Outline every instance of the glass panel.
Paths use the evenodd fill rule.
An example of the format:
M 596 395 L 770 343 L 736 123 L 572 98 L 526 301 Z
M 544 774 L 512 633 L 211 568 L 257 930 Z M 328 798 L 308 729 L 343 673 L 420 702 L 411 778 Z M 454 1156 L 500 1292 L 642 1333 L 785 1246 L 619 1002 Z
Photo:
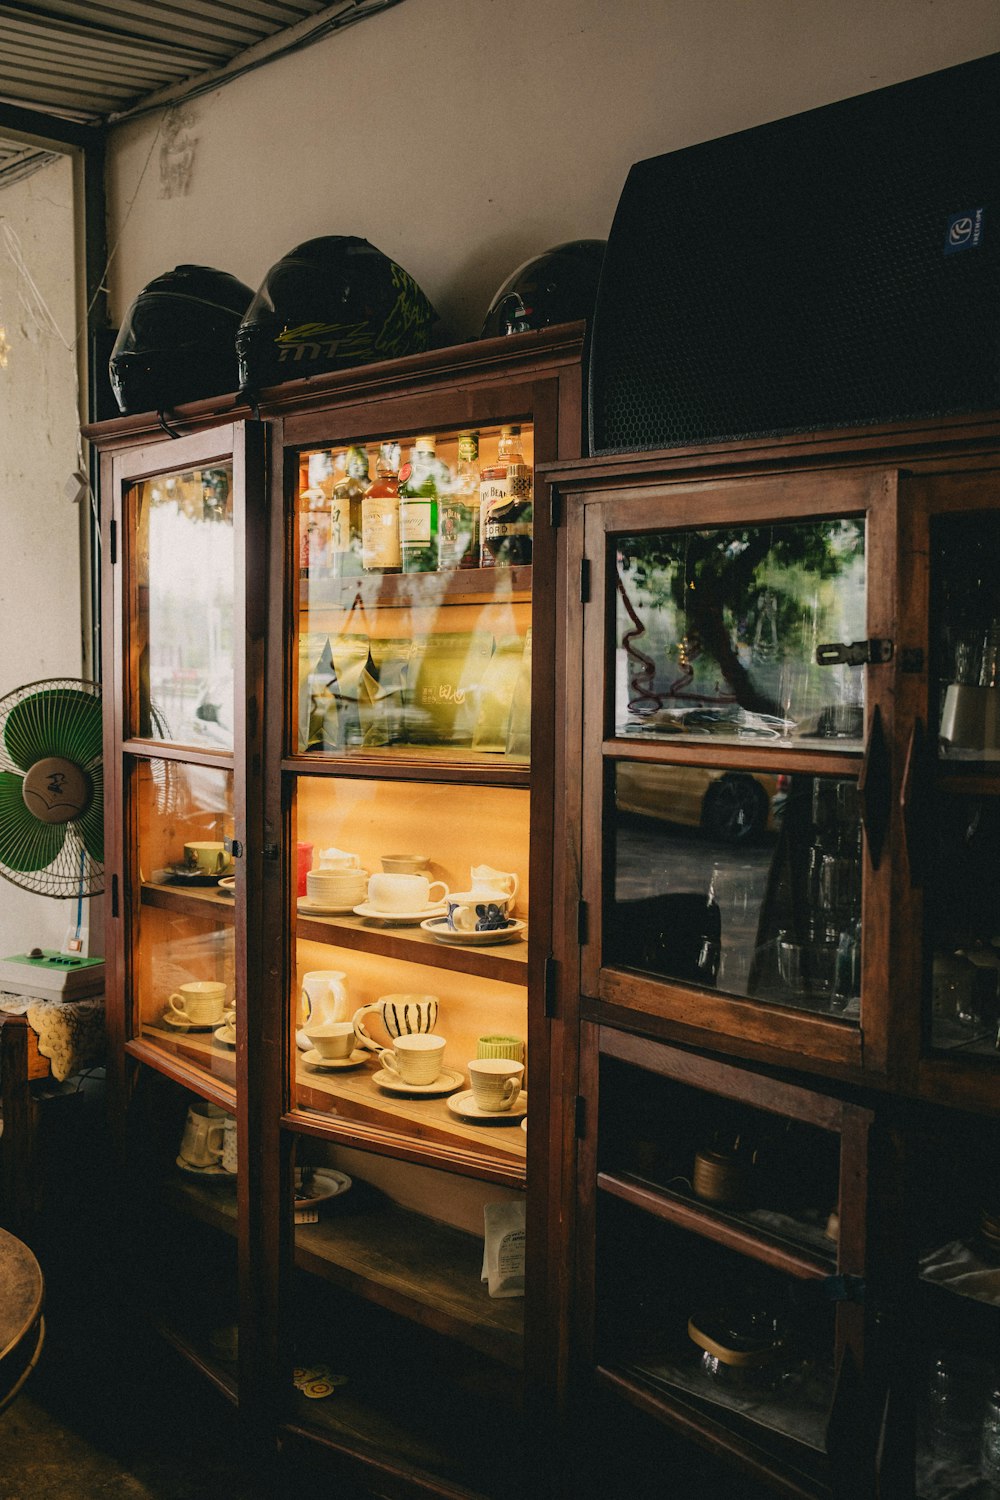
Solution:
M 528 789 L 425 784 L 378 780 L 300 777 L 297 804 L 301 888 L 297 924 L 297 967 L 290 1001 L 297 1044 L 295 1092 L 297 1104 L 444 1147 L 470 1151 L 512 1172 L 523 1171 L 526 1136 L 518 1127 L 527 1112 L 526 1088 L 501 1115 L 483 1124 L 472 1106 L 469 1062 L 481 1055 L 509 1054 L 510 1073 L 525 1078 L 527 1025 Z M 440 1050 L 426 1043 L 399 1049 L 395 1038 L 410 1029 L 441 1038 Z M 459 930 L 449 927 L 449 898 Z
M 941 755 L 956 761 L 999 761 L 1000 757 L 1000 613 L 995 585 L 1000 572 L 1000 513 L 993 511 L 935 518 L 932 523 L 932 568 L 931 687 L 936 696 Z
M 133 627 L 138 654 L 138 723 L 133 730 L 140 736 L 229 751 L 233 748 L 234 687 L 233 672 L 234 548 L 231 462 L 204 469 L 162 474 L 134 486 L 136 596 Z
M 858 1018 L 860 1008 L 861 926 L 861 827 L 855 782 L 807 775 L 725 770 L 624 761 L 614 766 L 614 800 L 609 814 L 614 883 L 605 911 L 604 962 L 793 1008 Z
M 615 735 L 709 735 L 731 740 L 759 739 L 778 741 L 829 739 L 856 745 L 862 738 L 864 679 L 861 668 L 816 665 L 815 654 L 818 645 L 864 639 L 866 635 L 865 527 L 862 520 L 831 520 L 649 533 L 617 538 L 615 702 Z
M 934 1048 L 961 1049 L 1000 1064 L 998 1045 L 1000 958 L 1000 801 L 995 796 L 940 796 L 936 806 L 936 855 L 929 863 L 924 909 L 927 975 L 930 997 L 930 1036 Z
M 235 1082 L 235 1018 L 234 881 L 223 841 L 233 833 L 232 773 L 160 759 L 136 762 L 131 788 L 137 819 L 137 865 L 140 892 L 133 981 L 139 1031 L 144 1039 L 229 1082 Z
M 296 748 L 300 752 L 466 762 L 527 764 L 530 749 L 531 617 L 530 603 L 532 432 L 525 424 L 519 429 L 428 435 L 402 442 L 395 440 L 364 446 L 311 450 L 300 455 L 297 499 L 299 588 Z M 509 461 L 500 444 L 519 444 Z

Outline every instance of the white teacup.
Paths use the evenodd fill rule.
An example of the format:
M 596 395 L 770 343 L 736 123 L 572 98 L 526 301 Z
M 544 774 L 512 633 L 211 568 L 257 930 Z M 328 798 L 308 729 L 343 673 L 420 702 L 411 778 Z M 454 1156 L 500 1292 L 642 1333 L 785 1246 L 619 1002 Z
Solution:
M 364 899 L 367 887 L 367 870 L 331 870 L 321 869 L 306 872 L 306 894 L 309 900 L 318 905 L 357 904 Z
M 377 910 L 388 914 L 421 912 L 444 901 L 448 895 L 448 886 L 442 881 L 429 881 L 424 875 L 393 873 L 372 874 L 368 883 L 368 904 Z M 436 896 L 432 894 L 438 888 L 442 894 Z
M 472 1059 L 468 1064 L 470 1081 L 475 1102 L 483 1111 L 498 1112 L 510 1110 L 520 1093 L 523 1074 L 523 1064 L 510 1059 L 493 1057 Z
M 425 874 L 429 861 L 428 856 L 408 853 L 397 853 L 381 855 L 381 863 L 384 872 L 392 874 Z
M 513 909 L 514 895 L 496 889 L 487 891 L 472 891 L 449 894 L 447 923 L 454 931 L 479 931 L 504 930 Z
M 189 1165 L 201 1168 L 215 1164 L 221 1160 L 224 1147 L 224 1126 L 228 1115 L 218 1106 L 201 1101 L 190 1106 L 187 1111 L 179 1154 Z
M 350 1020 L 323 1023 L 306 1027 L 306 1035 L 313 1048 L 324 1058 L 330 1059 L 347 1058 L 354 1049 L 356 1039 L 354 1025 Z
M 398 1075 L 403 1082 L 413 1085 L 432 1084 L 440 1074 L 446 1039 L 435 1034 L 417 1034 L 400 1035 L 394 1042 L 392 1050 L 383 1050 L 379 1055 L 383 1068 Z
M 226 995 L 226 986 L 224 982 L 207 980 L 183 983 L 168 999 L 168 1017 L 194 1025 L 212 1025 L 220 1023 L 223 1019 Z

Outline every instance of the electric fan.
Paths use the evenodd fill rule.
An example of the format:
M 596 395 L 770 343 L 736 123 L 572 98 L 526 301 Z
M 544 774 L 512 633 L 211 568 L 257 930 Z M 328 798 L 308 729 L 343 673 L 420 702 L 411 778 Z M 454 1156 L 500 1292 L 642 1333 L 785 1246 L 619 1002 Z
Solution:
M 0 873 L 14 884 L 31 892 L 59 899 L 96 895 L 103 890 L 103 825 L 102 722 L 100 686 L 79 679 L 57 678 L 30 683 L 0 698 Z

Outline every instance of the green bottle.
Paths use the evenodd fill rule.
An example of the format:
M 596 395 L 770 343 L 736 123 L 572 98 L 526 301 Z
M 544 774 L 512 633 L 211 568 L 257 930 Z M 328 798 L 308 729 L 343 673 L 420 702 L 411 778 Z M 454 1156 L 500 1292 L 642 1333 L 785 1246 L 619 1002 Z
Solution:
M 436 438 L 430 435 L 423 435 L 416 438 L 409 461 L 399 472 L 400 530 L 403 573 L 436 572 L 439 566 L 440 493 L 448 487 L 449 469 L 436 455 Z

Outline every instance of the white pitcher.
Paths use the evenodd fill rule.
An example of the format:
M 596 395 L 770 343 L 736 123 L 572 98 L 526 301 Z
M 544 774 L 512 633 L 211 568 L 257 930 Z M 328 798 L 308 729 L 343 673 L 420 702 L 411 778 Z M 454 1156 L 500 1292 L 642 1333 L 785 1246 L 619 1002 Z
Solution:
M 341 971 L 320 970 L 307 972 L 303 975 L 299 1014 L 299 1026 L 324 1024 L 351 1019 L 351 1014 L 345 972 Z
M 332 847 L 319 851 L 319 869 L 329 871 L 340 871 L 355 870 L 360 867 L 360 857 L 356 854 Z
M 519 886 L 518 876 L 514 873 L 501 871 L 486 865 L 471 867 L 471 889 L 474 894 L 485 896 L 500 893 L 510 899 L 516 896 Z

